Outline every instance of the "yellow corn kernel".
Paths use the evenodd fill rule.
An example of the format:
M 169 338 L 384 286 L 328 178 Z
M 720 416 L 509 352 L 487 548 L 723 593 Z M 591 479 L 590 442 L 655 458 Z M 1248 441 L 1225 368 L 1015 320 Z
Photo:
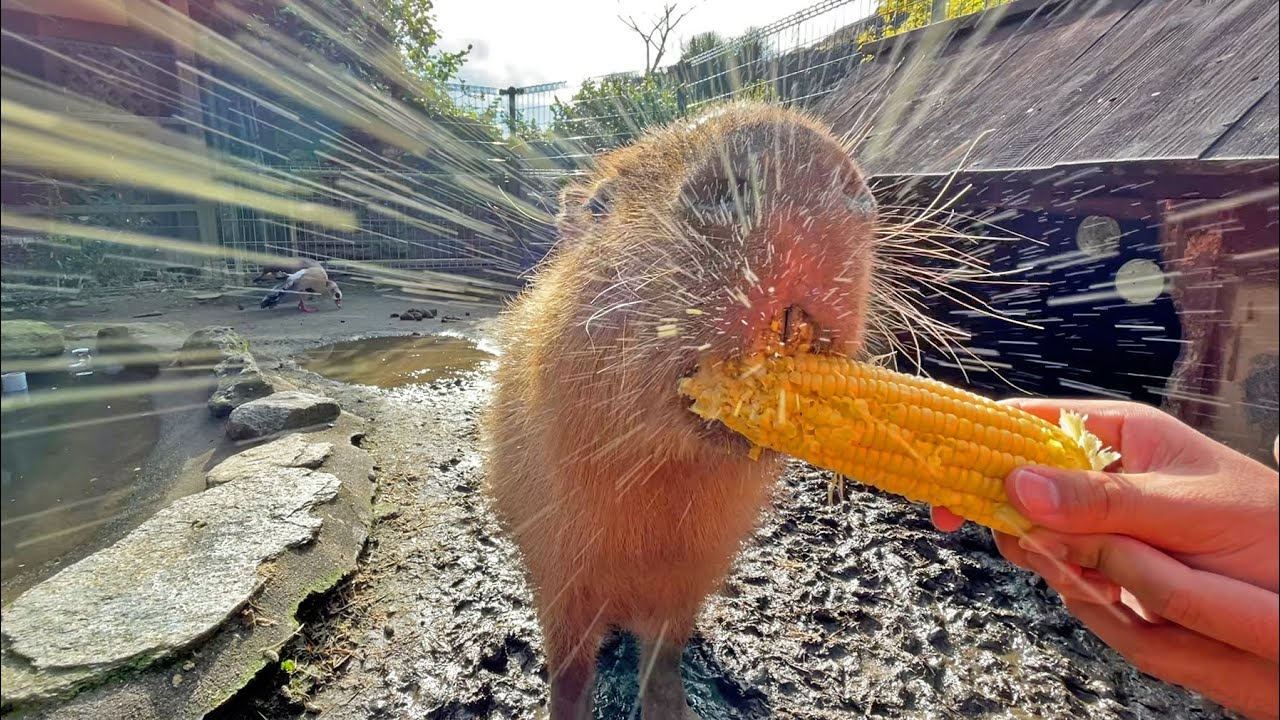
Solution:
M 717 420 L 754 443 L 753 457 L 760 447 L 791 455 L 816 466 L 915 501 L 946 508 L 963 517 L 1002 532 L 1023 536 L 1032 525 L 1008 503 L 1003 487 L 1003 478 L 1017 466 L 1032 464 L 1078 469 L 1102 469 L 1120 458 L 1084 429 L 1083 417 L 1065 412 L 1058 427 L 1026 412 L 949 385 L 833 355 L 803 353 L 798 355 L 754 356 L 744 360 L 705 364 L 678 385 L 680 392 L 694 400 L 691 411 L 709 420 Z

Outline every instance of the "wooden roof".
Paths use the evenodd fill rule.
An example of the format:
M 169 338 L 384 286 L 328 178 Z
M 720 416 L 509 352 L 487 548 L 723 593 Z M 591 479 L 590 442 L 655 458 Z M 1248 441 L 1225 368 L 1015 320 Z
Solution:
M 1258 158 L 1279 156 L 1277 91 L 1280 69 L 1277 2 L 1271 0 L 1017 0 L 1008 5 L 885 40 L 866 48 L 875 58 L 863 64 L 818 108 L 838 130 L 856 139 L 855 154 L 868 172 L 879 175 L 943 173 L 961 169 L 1014 169 L 1121 160 Z

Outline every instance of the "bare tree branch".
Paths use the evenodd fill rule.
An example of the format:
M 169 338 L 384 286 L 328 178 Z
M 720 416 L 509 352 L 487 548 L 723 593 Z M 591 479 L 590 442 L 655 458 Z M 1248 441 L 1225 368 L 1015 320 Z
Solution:
M 642 30 L 639 22 L 633 17 L 619 15 L 619 19 L 645 42 L 645 75 L 656 72 L 667 49 L 667 43 L 677 26 L 695 8 L 691 7 L 678 14 L 678 4 L 665 4 L 662 13 L 654 20 L 648 30 Z
M 667 48 L 667 42 L 669 37 L 679 23 L 692 11 L 692 7 L 686 10 L 673 20 L 671 20 L 671 14 L 677 7 L 672 5 L 666 7 L 663 19 L 659 27 L 657 28 L 660 32 L 659 40 L 656 46 L 657 53 L 648 72 L 656 71 Z

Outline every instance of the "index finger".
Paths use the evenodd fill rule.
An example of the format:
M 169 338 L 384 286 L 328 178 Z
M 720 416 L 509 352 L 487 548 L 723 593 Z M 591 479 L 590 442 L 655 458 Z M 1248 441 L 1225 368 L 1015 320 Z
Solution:
M 1182 425 L 1176 419 L 1151 406 L 1135 402 L 1107 400 L 1027 398 L 1013 398 L 999 401 L 1002 404 L 1016 407 L 1058 426 L 1062 411 L 1067 410 L 1086 416 L 1085 427 L 1107 447 L 1113 448 L 1121 454 L 1128 472 L 1144 472 L 1150 469 L 1149 446 L 1153 438 L 1163 437 L 1176 425 Z M 1146 448 L 1137 458 L 1134 452 L 1135 446 Z

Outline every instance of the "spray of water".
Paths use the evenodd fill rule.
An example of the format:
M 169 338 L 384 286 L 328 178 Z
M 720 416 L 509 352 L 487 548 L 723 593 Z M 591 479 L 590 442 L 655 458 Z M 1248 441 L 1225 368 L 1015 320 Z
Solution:
M 1045 272 L 1096 262 L 1080 255 L 1047 252 L 1048 240 L 1007 228 L 1008 213 L 968 211 L 970 152 L 1002 139 L 984 131 L 941 153 L 954 170 L 931 184 L 901 179 L 872 182 L 877 222 L 848 257 L 808 256 L 785 243 L 752 240 L 768 196 L 790 202 L 831 188 L 772 187 L 749 172 L 725 194 L 635 194 L 635 188 L 668 182 L 680 163 L 660 154 L 638 158 L 633 147 L 602 157 L 588 151 L 608 136 L 605 122 L 632 136 L 653 129 L 620 100 L 615 113 L 578 116 L 580 132 L 541 138 L 538 144 L 498 132 L 473 137 L 442 109 L 440 85 L 406 70 L 399 48 L 373 44 L 343 28 L 340 16 L 320 0 L 286 3 L 301 26 L 378 72 L 377 85 L 230 4 L 217 4 L 214 17 L 241 30 L 223 33 L 159 2 L 132 3 L 131 23 L 155 41 L 172 46 L 180 59 L 170 70 L 121 48 L 118 52 L 154 70 L 148 81 L 5 28 L 5 40 L 179 110 L 175 124 L 139 117 L 5 65 L 0 134 L 5 178 L 71 191 L 101 185 L 176 194 L 190 201 L 257 213 L 266 227 L 290 232 L 302 225 L 319 251 L 309 254 L 344 275 L 342 282 L 378 286 L 400 297 L 498 309 L 538 277 L 536 315 L 507 321 L 511 335 L 535 334 L 553 322 L 578 324 L 587 342 L 532 361 L 555 364 L 561 384 L 578 387 L 582 418 L 610 418 L 610 426 L 586 427 L 577 446 L 550 448 L 507 469 L 523 477 L 558 468 L 609 466 L 608 491 L 618 497 L 643 497 L 646 483 L 670 481 L 665 465 L 683 460 L 695 438 L 692 420 L 659 433 L 654 423 L 679 411 L 672 379 L 689 370 L 691 359 L 736 339 L 728 328 L 767 298 L 777 264 L 811 265 L 829 272 L 823 298 L 839 322 L 864 323 L 863 354 L 924 373 L 941 358 L 964 374 L 991 373 L 1009 388 L 1023 389 L 1010 371 L 1014 357 L 1047 364 L 1032 347 L 999 353 L 973 345 L 968 321 L 987 317 L 1003 328 L 1042 331 L 1061 320 L 1023 311 L 1052 284 Z M 919 98 L 924 87 L 949 87 L 995 69 L 993 63 L 933 63 L 942 52 L 977 55 L 997 32 L 1019 36 L 998 10 L 984 15 L 958 44 L 940 28 L 925 29 L 909 43 L 888 43 L 859 88 L 859 101 L 811 115 L 849 128 L 832 142 L 858 162 L 879 157 L 897 137 L 915 130 L 930 110 Z M 250 298 L 263 292 L 249 282 L 250 268 L 295 262 L 296 245 L 203 242 L 142 228 L 111 227 L 7 207 L 0 215 L 5 237 L 53 247 L 79 242 L 104 243 L 117 260 L 163 266 L 198 265 L 227 290 Z M 406 228 L 447 239 L 465 233 L 461 256 L 487 269 L 482 274 L 402 267 L 349 253 L 355 231 L 402 254 L 430 248 L 384 227 Z M 2 410 L 66 406 L 203 388 L 205 379 L 168 378 L 5 398 Z M 252 121 L 314 144 L 313 157 L 339 176 L 332 183 L 289 165 L 289 155 L 226 130 L 247 121 L 241 100 L 269 110 Z M 1275 188 L 1243 193 L 1165 214 L 1165 222 L 1193 222 L 1275 197 Z M 45 281 L 75 279 L 75 274 L 5 267 L 5 291 L 77 292 Z M 747 62 L 723 72 L 725 91 L 692 103 L 695 128 L 741 92 Z M 578 420 L 563 407 L 534 406 L 518 421 L 527 434 Z M 110 418 L 4 428 L 6 442 L 114 421 Z M 545 504 L 521 519 L 516 535 L 567 521 Z M 546 236 L 557 225 L 560 243 L 534 264 L 523 254 L 531 236 Z M 1031 246 L 1041 254 L 1008 270 L 993 269 L 993 256 Z M 615 539 L 599 529 L 572 540 L 582 556 Z M 550 589 L 544 607 L 562 604 L 585 565 L 578 565 L 562 587 Z M 1091 308 L 1115 299 L 1104 289 L 1064 299 Z M 584 241 L 607 224 L 613 239 L 604 257 Z M 795 147 L 780 139 L 771 149 L 779 163 L 796 164 Z M 672 527 L 697 534 L 691 498 Z M 583 278 L 558 275 L 556 261 L 574 255 Z M 589 645 L 607 608 L 601 604 L 578 642 Z M 565 184 L 558 216 L 542 201 Z M 61 359 L 26 364 L 29 371 L 55 370 Z M 795 107 L 811 107 L 820 97 L 786 98 Z M 662 622 L 658 642 L 683 630 Z M 809 73 L 849 73 L 848 62 Z M 23 539 L 20 548 L 54 539 L 40 534 Z M 717 149 L 732 174 L 733 147 Z M 47 510 L 5 520 L 5 526 L 29 521 Z M 375 14 L 364 19 L 386 30 L 391 20 Z M 618 168 L 629 176 L 618 201 Z M 572 517 L 569 525 L 591 527 L 590 517 Z M 1100 2 L 1084 14 L 1086 20 L 1105 12 Z M 1070 203 L 1086 200 L 1097 188 L 1070 197 Z M 862 284 L 866 303 L 850 301 Z M 222 102 L 205 107 L 200 92 Z M 107 502 L 107 493 L 77 503 Z M 839 82 L 814 82 L 832 92 Z M 1205 394 L 1185 398 L 1218 403 Z M 427 180 L 423 165 L 440 171 Z

